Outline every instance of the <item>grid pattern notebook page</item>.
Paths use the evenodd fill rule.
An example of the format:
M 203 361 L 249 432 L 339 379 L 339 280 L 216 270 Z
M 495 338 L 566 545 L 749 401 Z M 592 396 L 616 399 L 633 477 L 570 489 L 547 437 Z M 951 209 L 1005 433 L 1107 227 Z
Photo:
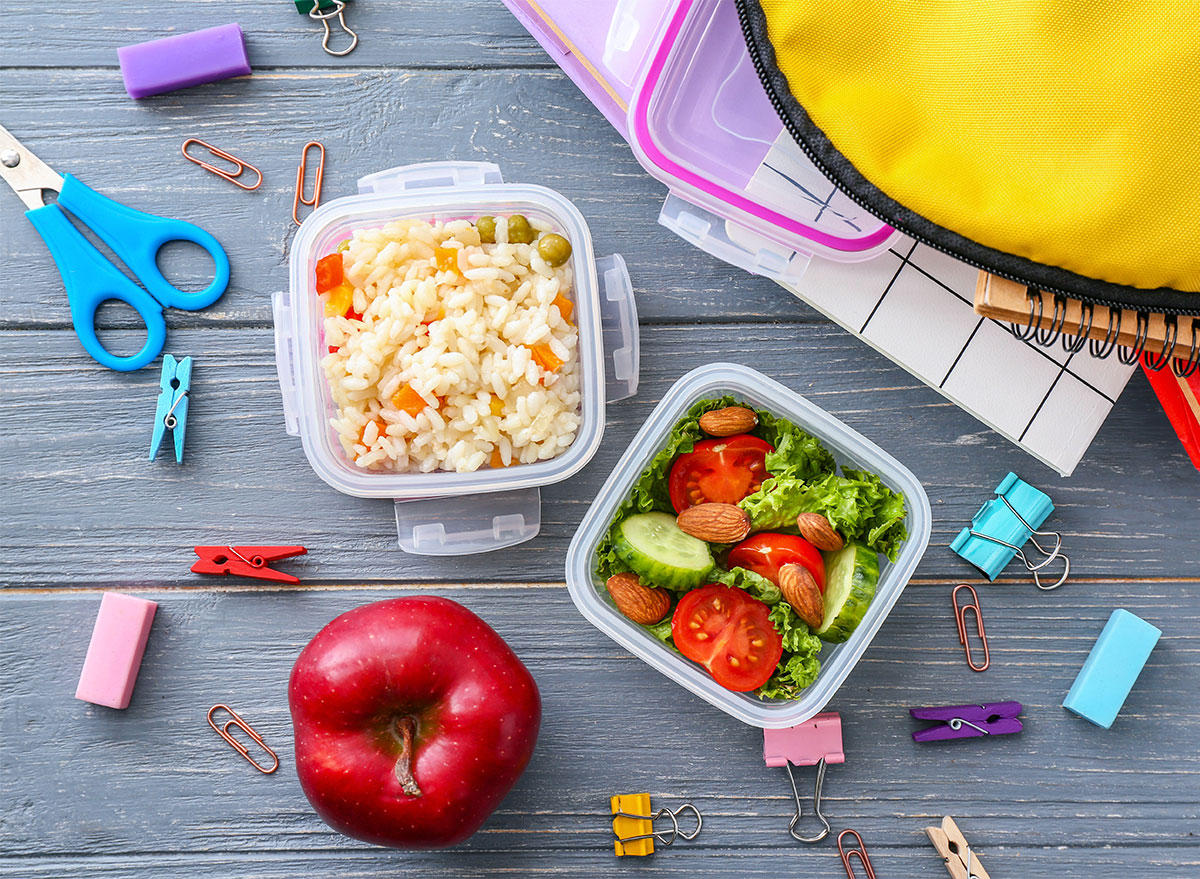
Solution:
M 1006 325 L 976 314 L 972 308 L 978 270 L 926 246 L 903 237 L 887 252 L 867 262 L 849 264 L 814 257 L 800 282 L 789 290 L 1011 441 L 1064 475 L 1069 475 L 1083 456 L 1136 367 L 1122 364 L 1115 358 L 1096 359 L 1084 349 L 1077 354 L 1016 339 Z M 800 150 L 785 132 L 770 151 L 747 187 L 749 193 L 778 202 L 790 188 L 793 192 L 792 216 L 808 217 L 832 201 L 833 184 L 827 192 L 797 185 L 787 170 Z M 853 215 L 842 220 L 854 224 Z

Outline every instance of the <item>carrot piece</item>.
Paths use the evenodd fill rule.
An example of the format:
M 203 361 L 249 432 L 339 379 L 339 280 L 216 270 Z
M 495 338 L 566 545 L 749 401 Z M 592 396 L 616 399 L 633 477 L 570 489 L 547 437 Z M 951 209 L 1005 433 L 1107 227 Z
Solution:
M 428 405 L 418 392 L 413 389 L 409 384 L 405 384 L 393 395 L 391 401 L 394 407 L 415 417 L 421 413 Z
M 527 346 L 532 353 L 533 359 L 541 368 L 549 372 L 554 372 L 566 362 L 555 355 L 549 344 L 540 344 L 533 346 Z
M 506 466 L 503 461 L 500 450 L 497 448 L 493 450 L 490 461 L 490 468 L 502 468 Z
M 316 290 L 318 294 L 322 294 L 342 284 L 344 280 L 343 269 L 343 260 L 340 253 L 335 252 L 322 258 L 317 262 L 315 270 L 316 280 Z
M 381 419 L 375 419 L 374 423 L 376 423 L 378 435 L 381 436 L 385 435 L 387 424 Z M 367 427 L 371 422 L 366 422 L 360 431 L 359 438 L 359 443 L 365 445 L 365 434 Z
M 573 302 L 565 297 L 559 292 L 551 304 L 558 307 L 561 315 L 567 323 L 572 323 L 573 307 Z
M 325 303 L 324 313 L 327 317 L 344 316 L 351 310 L 353 303 L 354 286 L 347 281 L 342 283 L 328 291 L 328 298 Z
M 435 250 L 435 264 L 438 270 L 445 271 L 458 271 L 458 249 L 449 247 L 437 247 Z

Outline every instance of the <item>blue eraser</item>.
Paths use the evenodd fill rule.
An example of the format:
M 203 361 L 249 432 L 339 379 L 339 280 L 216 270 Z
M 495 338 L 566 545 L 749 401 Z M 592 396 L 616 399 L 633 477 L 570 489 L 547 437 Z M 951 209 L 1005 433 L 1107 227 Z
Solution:
M 1127 697 L 1161 635 L 1161 630 L 1124 609 L 1116 609 L 1112 613 L 1063 702 L 1064 708 L 1105 729 L 1111 728 Z

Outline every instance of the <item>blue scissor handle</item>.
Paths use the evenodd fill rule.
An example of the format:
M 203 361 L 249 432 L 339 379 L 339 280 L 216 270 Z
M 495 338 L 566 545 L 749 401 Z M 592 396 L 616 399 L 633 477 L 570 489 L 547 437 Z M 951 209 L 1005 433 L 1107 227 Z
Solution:
M 47 245 L 60 271 L 68 297 L 72 318 L 77 335 L 88 354 L 103 366 L 120 371 L 134 371 L 153 361 L 162 350 L 166 337 L 166 327 L 160 302 L 127 278 L 77 230 L 56 203 L 27 211 L 26 215 Z M 95 313 L 100 304 L 108 300 L 119 300 L 131 306 L 145 320 L 147 337 L 144 347 L 137 354 L 126 357 L 118 357 L 109 353 L 100 342 L 95 333 Z
M 69 174 L 65 174 L 57 203 L 75 215 L 96 233 L 127 265 L 155 299 L 164 306 L 190 310 L 197 310 L 209 306 L 223 294 L 228 286 L 230 267 L 227 255 L 216 239 L 206 231 L 191 223 L 162 217 L 130 208 L 96 192 Z M 159 249 L 166 243 L 178 240 L 192 242 L 205 249 L 214 261 L 214 277 L 212 283 L 202 291 L 191 293 L 180 290 L 168 282 L 159 269 L 156 260 Z

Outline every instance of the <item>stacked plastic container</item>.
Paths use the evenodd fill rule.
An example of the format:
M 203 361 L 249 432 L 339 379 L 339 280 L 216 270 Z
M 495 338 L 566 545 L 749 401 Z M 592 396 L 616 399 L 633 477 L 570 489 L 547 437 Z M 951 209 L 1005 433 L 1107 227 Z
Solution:
M 508 547 L 534 537 L 540 529 L 540 486 L 562 481 L 579 471 L 595 454 L 603 435 L 606 403 L 634 395 L 638 378 L 638 326 L 632 288 L 622 257 L 615 255 L 596 260 L 588 227 L 580 212 L 563 196 L 539 185 L 505 184 L 495 164 L 446 162 L 399 167 L 360 179 L 358 195 L 325 203 L 308 217 L 293 242 L 290 259 L 290 290 L 274 297 L 276 357 L 288 434 L 299 435 L 312 469 L 333 488 L 354 496 L 394 499 L 399 542 L 406 552 L 429 555 L 464 555 Z M 578 330 L 582 404 L 581 424 L 573 444 L 557 458 L 500 469 L 485 468 L 473 473 L 403 473 L 360 469 L 348 459 L 328 421 L 337 411 L 320 362 L 325 354 L 323 305 L 314 290 L 315 263 L 358 229 L 377 227 L 398 219 L 448 220 L 518 212 L 550 224 L 572 243 L 574 317 Z

